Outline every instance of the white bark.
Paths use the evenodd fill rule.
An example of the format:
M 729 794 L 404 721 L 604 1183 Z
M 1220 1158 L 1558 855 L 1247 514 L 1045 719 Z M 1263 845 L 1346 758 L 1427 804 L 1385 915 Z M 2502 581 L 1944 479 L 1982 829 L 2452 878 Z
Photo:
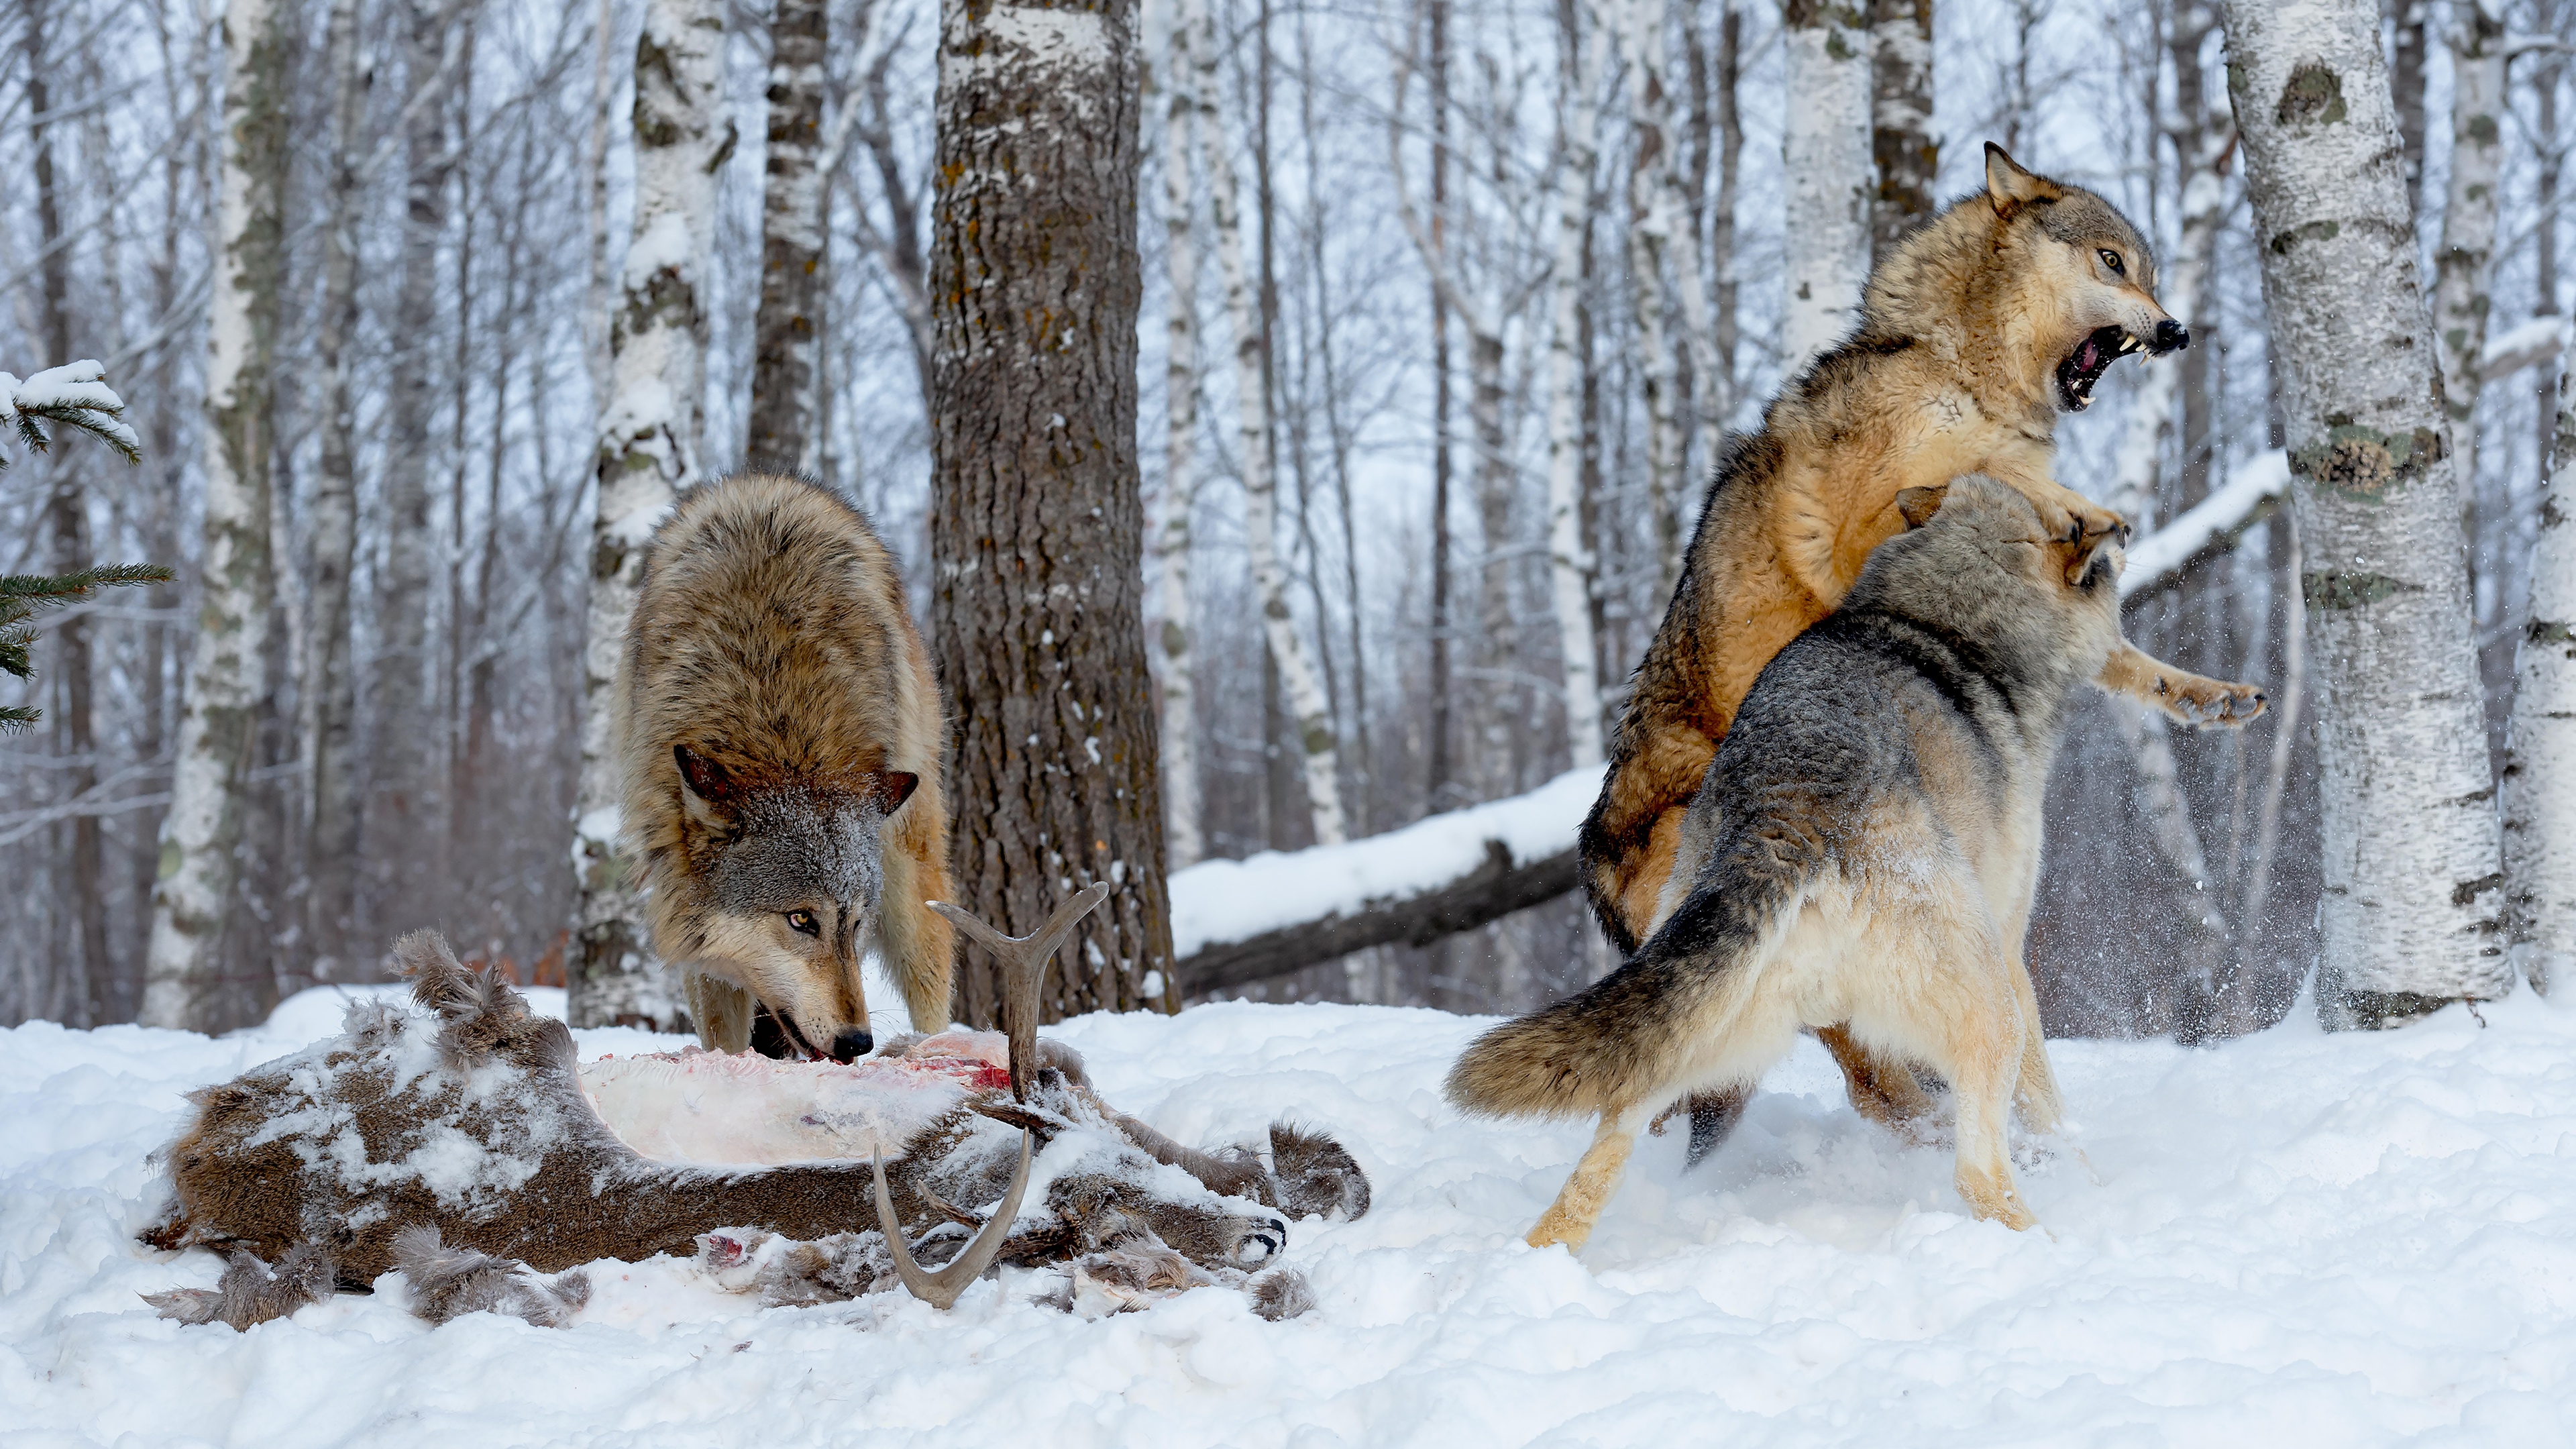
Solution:
M 1869 262 L 1868 195 L 1871 175 L 1869 29 L 1858 8 L 1808 0 L 1791 0 L 1783 15 L 1788 97 L 1784 127 L 1786 295 L 1782 320 L 1783 375 L 1793 376 L 1850 332 L 1856 321 Z
M 2501 126 L 2506 110 L 2506 34 L 2498 0 L 2453 0 L 2453 28 L 2448 40 L 2453 69 L 2453 147 L 2440 242 L 2437 248 L 2433 316 L 2451 436 L 2454 476 L 2465 500 L 2474 488 L 2477 447 L 2474 414 L 2483 379 L 2482 355 L 2487 334 L 2502 163 Z
M 1161 145 L 1168 274 L 1166 478 L 1156 548 L 1163 602 L 1160 736 L 1169 870 L 1180 870 L 1204 855 L 1195 735 L 1194 670 L 1189 572 L 1192 513 L 1197 493 L 1196 440 L 1200 386 L 1197 317 L 1197 256 L 1191 181 L 1196 112 L 1190 29 L 1183 15 L 1171 14 L 1162 77 L 1169 96 Z
M 1297 633 L 1287 598 L 1287 578 L 1277 548 L 1277 499 L 1267 443 L 1270 425 L 1262 375 L 1262 337 L 1243 251 L 1237 186 L 1214 101 L 1217 91 L 1215 35 L 1206 0 L 1184 0 L 1184 13 L 1195 37 L 1200 139 L 1210 184 L 1212 216 L 1228 315 L 1233 330 L 1248 543 L 1257 598 L 1267 638 L 1301 745 L 1303 774 L 1316 843 L 1341 844 L 1348 834 L 1338 789 L 1336 737 L 1324 689 Z
M 222 23 L 225 68 L 221 157 L 210 305 L 201 601 L 195 645 L 184 682 L 170 806 L 164 818 L 140 1020 L 147 1026 L 200 1029 L 221 1024 L 212 983 L 234 882 L 244 783 L 263 683 L 270 575 L 271 363 L 280 260 L 276 245 L 285 145 L 285 71 L 288 37 L 277 0 L 229 0 Z
M 1596 157 L 1597 107 L 1608 34 L 1583 45 L 1579 18 L 1587 6 L 1576 6 L 1576 32 L 1566 38 L 1577 57 L 1571 90 L 1565 98 L 1553 179 L 1556 225 L 1551 291 L 1551 328 L 1547 405 L 1549 554 L 1553 606 L 1558 621 L 1571 762 L 1575 769 L 1599 764 L 1606 758 L 1591 608 L 1593 560 L 1582 531 L 1579 326 L 1585 229 Z M 1669 422 L 1670 356 L 1659 358 L 1661 286 L 1640 282 L 1640 317 L 1650 376 L 1659 370 L 1665 390 L 1657 425 L 1659 435 Z M 1649 457 L 1659 523 L 1670 504 L 1662 492 L 1671 476 L 1662 460 Z M 1650 401 L 1658 395 L 1649 381 Z
M 2568 378 L 2561 377 L 2552 469 L 2538 505 L 2539 531 L 2531 556 L 2531 617 L 2517 654 L 2517 682 L 2503 775 L 2507 926 L 2512 948 L 2534 987 L 2546 992 L 2576 973 L 2576 410 L 2571 410 Z
M 573 1020 L 585 1026 L 635 1017 L 668 1023 L 677 1011 L 675 995 L 646 951 L 640 901 L 632 886 L 619 841 L 620 778 L 614 749 L 613 690 L 649 535 L 681 490 L 699 479 L 707 321 L 699 295 L 712 242 L 716 162 L 731 135 L 715 114 L 722 99 L 722 12 L 712 0 L 649 0 L 635 54 L 635 216 L 610 333 L 610 388 L 602 406 L 584 659 L 585 691 L 575 849 L 581 892 L 576 964 L 569 974 Z
M 2267 311 L 2285 411 L 2316 687 L 2323 812 L 2320 1013 L 2331 1026 L 2391 1025 L 2446 1000 L 2499 996 L 2512 982 L 2499 938 L 2500 846 L 2466 595 L 2466 569 L 2434 373 L 2433 342 L 2416 264 L 2404 166 L 2375 6 L 2358 0 L 2228 0 L 2228 77 L 2244 146 Z

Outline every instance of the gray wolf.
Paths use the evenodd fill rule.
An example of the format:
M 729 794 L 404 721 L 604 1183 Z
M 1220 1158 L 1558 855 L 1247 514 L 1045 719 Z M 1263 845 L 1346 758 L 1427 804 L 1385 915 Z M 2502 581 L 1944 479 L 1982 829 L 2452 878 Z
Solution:
M 2125 533 L 2123 520 L 2057 483 L 2051 474 L 2057 416 L 2088 407 L 2094 383 L 2115 358 L 2143 349 L 2159 355 L 2188 345 L 2188 333 L 2155 299 L 2156 259 L 2136 229 L 2100 195 L 2028 172 L 1990 143 L 1985 191 L 1956 201 L 1875 264 L 1856 333 L 1782 390 L 1756 432 L 1735 438 L 1718 465 L 1670 607 L 1638 670 L 1612 742 L 1609 774 L 1579 836 L 1587 893 L 1607 937 L 1625 956 L 1656 929 L 1669 880 L 1693 873 L 1679 849 L 1686 809 L 1752 682 L 1783 646 L 1838 605 L 1876 546 L 1903 527 L 1894 501 L 1904 491 L 1979 472 L 2024 494 L 2051 536 L 2090 539 Z M 2261 689 L 2180 672 L 2124 644 L 2105 661 L 2099 681 L 2189 724 L 2243 724 L 2265 706 Z M 1821 1032 L 1843 1067 L 1856 1107 L 1889 1123 L 1920 1113 L 1927 1102 L 1907 1073 L 1868 1060 L 1835 1025 Z M 1694 1145 L 1723 1134 L 1723 1110 L 1695 1104 Z
M 2095 530 L 1990 478 L 1966 476 L 1946 488 L 1899 494 L 1899 515 L 1918 525 L 1879 546 L 1834 613 L 1792 641 L 1760 672 L 1682 822 L 1680 852 L 1696 866 L 1659 909 L 1663 923 L 1625 966 L 1573 998 L 1489 1030 L 1469 1046 L 1447 1079 L 1449 1099 L 1472 1114 L 1600 1117 L 1598 1136 L 1529 1241 L 1581 1246 L 1616 1186 L 1638 1129 L 1686 1093 L 1751 1086 L 1803 1028 L 1841 1023 L 1875 1057 L 1936 1069 L 1954 1088 L 1958 1189 L 1978 1216 L 2029 1227 L 2005 1148 L 2006 1110 L 2015 1097 L 2030 1129 L 2055 1130 L 2061 1111 L 2021 953 L 2040 855 L 2042 795 L 2068 695 L 2121 649 L 2116 581 L 2125 560 L 2117 530 Z
M 873 946 L 902 991 L 915 1029 L 936 1032 L 950 1021 L 953 931 L 925 902 L 949 897 L 946 806 L 939 773 L 945 737 L 942 701 L 890 554 L 858 511 L 819 485 L 787 477 L 746 473 L 693 489 L 654 533 L 622 663 L 616 723 L 625 783 L 624 824 L 642 865 L 655 951 L 683 968 L 692 1019 L 710 1049 L 739 1053 L 755 1040 L 772 1054 L 826 1055 L 845 1063 L 873 1046 L 860 963 Z

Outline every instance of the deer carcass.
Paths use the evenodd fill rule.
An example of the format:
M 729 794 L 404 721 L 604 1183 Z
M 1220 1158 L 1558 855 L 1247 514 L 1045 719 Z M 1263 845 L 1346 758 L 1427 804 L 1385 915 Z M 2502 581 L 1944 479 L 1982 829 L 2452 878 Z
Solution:
M 1366 1211 L 1367 1183 L 1355 1161 L 1328 1137 L 1278 1123 L 1269 1165 L 1249 1151 L 1194 1152 L 1106 1106 L 1069 1049 L 1034 1037 L 1038 980 L 1051 953 L 1108 888 L 1081 891 L 1034 936 L 1012 940 L 953 907 L 942 911 L 1006 960 L 1005 1034 L 957 1032 L 892 1040 L 877 1055 L 845 1065 L 690 1052 L 580 1064 L 564 1025 L 534 1016 L 496 973 L 468 973 L 433 932 L 408 936 L 396 950 L 423 1014 L 367 1002 L 353 1006 L 343 1034 L 194 1094 L 198 1114 L 166 1150 L 174 1201 L 145 1241 L 162 1248 L 209 1245 L 235 1254 L 223 1289 L 163 1296 L 165 1313 L 237 1322 L 289 1312 L 328 1282 L 359 1288 L 398 1266 L 449 1304 L 530 1308 L 522 1316 L 557 1322 L 579 1303 L 580 1282 L 535 1278 L 599 1259 L 698 1253 L 720 1280 L 744 1287 L 746 1266 L 774 1301 L 809 1301 L 901 1283 L 942 1308 L 996 1260 L 1030 1265 L 1124 1252 L 1092 1266 L 1095 1280 L 1135 1276 L 1134 1255 L 1168 1247 L 1207 1280 L 1243 1283 L 1285 1248 L 1286 1217 Z M 1304 1289 L 1278 1287 L 1260 1301 L 1299 1304 Z M 920 1268 L 905 1234 L 946 1267 Z

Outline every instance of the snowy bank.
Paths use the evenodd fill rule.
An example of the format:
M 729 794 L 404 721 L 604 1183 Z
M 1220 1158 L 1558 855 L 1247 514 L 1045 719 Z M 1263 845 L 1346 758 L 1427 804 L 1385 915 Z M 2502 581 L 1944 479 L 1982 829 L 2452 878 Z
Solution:
M 2307 1020 L 2207 1051 L 2154 1043 L 2057 1042 L 2053 1049 L 2094 1175 L 2062 1152 L 2028 1164 L 2022 1181 L 2047 1231 L 2018 1234 L 1964 1216 L 1944 1148 L 1903 1142 L 1858 1120 L 1812 1044 L 1778 1069 L 1732 1142 L 1687 1176 L 1679 1136 L 1648 1140 L 1583 1259 L 1519 1243 L 1587 1139 L 1589 1128 L 1464 1122 L 1440 1102 L 1440 1074 L 1481 1020 L 1386 1007 L 1214 1005 L 1176 1017 L 1087 1017 L 1062 1027 L 1111 1099 L 1185 1141 L 1253 1136 L 1283 1102 L 1342 1136 L 1374 1178 L 1376 1208 L 1358 1223 L 1297 1225 L 1286 1258 L 1311 1276 L 1321 1306 L 1284 1325 L 1253 1318 L 1238 1293 L 1195 1291 L 1146 1312 L 1086 1323 L 1028 1303 L 1048 1275 L 1010 1271 L 943 1314 L 898 1295 L 810 1309 L 751 1310 L 675 1260 L 597 1269 L 593 1303 L 563 1331 L 477 1314 L 433 1331 L 384 1294 L 341 1297 L 245 1333 L 157 1320 L 137 1294 L 216 1280 L 212 1253 L 154 1254 L 130 1239 L 155 1208 L 151 1153 L 181 1120 L 182 1093 L 300 1044 L 301 1027 L 215 1040 L 121 1026 L 85 1034 L 36 1023 L 0 1036 L 0 1433 L 12 1445 L 450 1445 L 462 1443 L 1238 1446 L 1616 1444 L 2556 1444 L 2576 1411 L 2576 1017 L 2526 995 L 2486 1007 L 2487 1030 L 2457 1007 L 2404 1031 L 2323 1036 Z M 638 1032 L 581 1032 L 586 1056 L 654 1041 Z

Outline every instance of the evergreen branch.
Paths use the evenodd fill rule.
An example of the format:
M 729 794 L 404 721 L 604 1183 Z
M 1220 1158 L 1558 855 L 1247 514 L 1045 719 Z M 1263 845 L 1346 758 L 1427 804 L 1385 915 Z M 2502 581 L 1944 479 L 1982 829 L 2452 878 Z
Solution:
M 122 419 L 126 406 L 120 396 L 105 384 L 103 366 L 95 360 L 84 360 L 36 373 L 22 382 L 10 374 L 0 373 L 0 422 L 14 429 L 22 443 L 38 453 L 49 450 L 51 440 L 40 421 L 77 429 L 99 438 L 130 463 L 140 462 L 139 438 Z M 8 461 L 0 456 L 0 468 Z
M 86 599 L 99 588 L 129 586 L 170 581 L 175 576 L 167 567 L 149 564 L 106 564 L 61 576 L 16 575 L 0 576 L 0 671 L 22 680 L 33 677 L 32 630 L 19 625 L 38 610 Z M 0 733 L 27 728 L 42 716 L 34 708 L 0 707 Z

